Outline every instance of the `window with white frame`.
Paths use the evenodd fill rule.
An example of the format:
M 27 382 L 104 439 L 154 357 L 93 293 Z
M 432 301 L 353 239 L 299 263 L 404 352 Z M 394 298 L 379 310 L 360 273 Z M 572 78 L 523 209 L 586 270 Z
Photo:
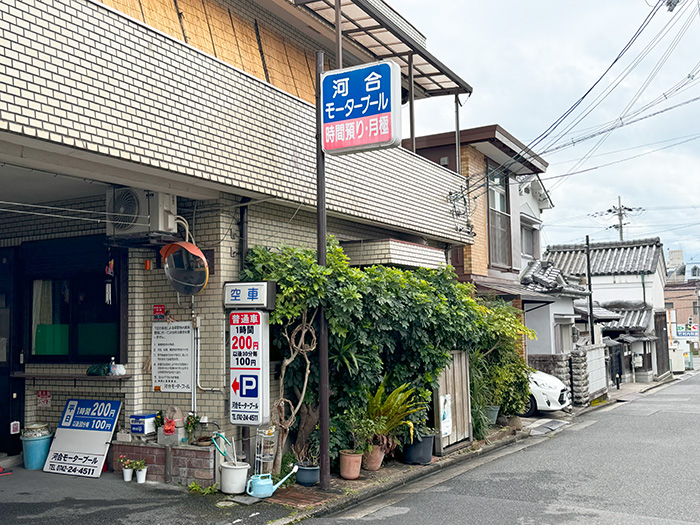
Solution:
M 539 256 L 539 230 L 531 224 L 525 223 L 521 223 L 521 255 L 537 259 Z
M 570 323 L 555 323 L 554 327 L 555 345 L 555 349 L 556 353 L 570 353 L 573 349 L 573 334 L 572 329 L 573 325 Z
M 496 169 L 492 166 L 487 166 L 488 176 L 487 180 L 488 188 L 489 223 L 489 263 L 494 266 L 512 267 L 511 244 L 510 213 L 508 198 L 508 172 L 501 169 Z

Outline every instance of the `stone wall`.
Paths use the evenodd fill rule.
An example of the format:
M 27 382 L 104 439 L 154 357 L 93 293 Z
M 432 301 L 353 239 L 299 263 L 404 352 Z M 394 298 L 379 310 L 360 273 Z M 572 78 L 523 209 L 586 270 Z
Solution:
M 532 354 L 528 355 L 528 363 L 531 367 L 559 378 L 571 391 L 573 404 L 577 406 L 584 406 L 588 405 L 590 399 L 586 350 L 579 349 L 570 353 L 564 354 Z
M 572 378 L 572 400 L 574 405 L 579 406 L 588 406 L 590 398 L 587 351 L 583 349 L 578 349 L 571 352 L 571 358 L 572 362 L 571 366 Z

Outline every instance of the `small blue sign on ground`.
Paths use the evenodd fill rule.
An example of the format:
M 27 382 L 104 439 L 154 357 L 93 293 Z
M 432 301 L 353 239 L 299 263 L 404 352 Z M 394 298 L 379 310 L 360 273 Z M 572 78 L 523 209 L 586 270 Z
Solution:
M 66 404 L 47 458 L 43 470 L 50 473 L 76 475 L 86 477 L 99 477 L 101 473 L 112 436 L 115 429 L 121 408 L 122 401 L 78 399 L 68 399 Z

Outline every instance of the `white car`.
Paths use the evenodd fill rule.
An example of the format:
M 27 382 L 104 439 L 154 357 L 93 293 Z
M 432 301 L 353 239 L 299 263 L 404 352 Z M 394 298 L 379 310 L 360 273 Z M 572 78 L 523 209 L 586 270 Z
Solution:
M 529 376 L 529 382 L 530 396 L 524 411 L 521 415 L 523 417 L 530 417 L 539 411 L 546 412 L 570 409 L 571 403 L 571 396 L 569 390 L 565 384 L 555 376 L 539 371 L 534 371 Z

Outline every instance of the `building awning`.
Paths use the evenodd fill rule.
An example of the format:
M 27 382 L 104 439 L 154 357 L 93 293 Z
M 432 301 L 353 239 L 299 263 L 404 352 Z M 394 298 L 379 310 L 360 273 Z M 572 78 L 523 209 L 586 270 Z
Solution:
M 472 87 L 425 49 L 425 38 L 407 21 L 381 0 L 343 0 L 341 8 L 341 27 L 344 37 L 378 60 L 389 59 L 398 63 L 404 76 L 409 77 L 409 55 L 413 55 L 414 81 L 419 91 L 425 96 L 437 96 L 453 94 L 472 94 Z M 300 6 L 330 26 L 335 28 L 335 0 L 293 0 L 294 5 Z
M 473 282 L 476 287 L 478 293 L 483 294 L 492 294 L 506 296 L 514 299 L 519 298 L 524 302 L 549 304 L 554 303 L 557 299 L 548 295 L 528 290 L 526 287 L 516 282 L 510 283 L 489 280 L 485 278 L 475 278 Z

